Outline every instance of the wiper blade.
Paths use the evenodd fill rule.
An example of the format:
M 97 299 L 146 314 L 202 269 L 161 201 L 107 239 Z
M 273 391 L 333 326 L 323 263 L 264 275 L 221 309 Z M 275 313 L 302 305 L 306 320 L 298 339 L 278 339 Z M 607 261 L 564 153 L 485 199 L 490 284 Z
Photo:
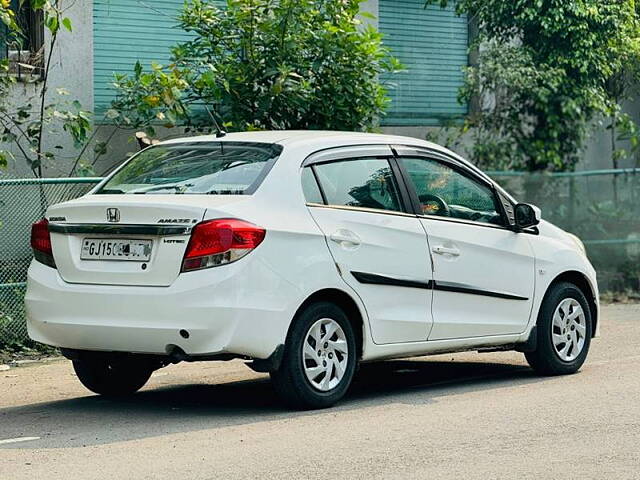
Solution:
M 101 194 L 125 194 L 126 192 L 122 190 L 118 189 L 103 189 L 96 193 Z
M 140 194 L 144 194 L 157 191 L 164 190 L 173 190 L 177 193 L 183 193 L 189 188 L 194 186 L 194 184 L 167 184 L 165 185 L 157 185 L 152 187 L 146 188 L 139 190 L 133 190 L 127 193 Z

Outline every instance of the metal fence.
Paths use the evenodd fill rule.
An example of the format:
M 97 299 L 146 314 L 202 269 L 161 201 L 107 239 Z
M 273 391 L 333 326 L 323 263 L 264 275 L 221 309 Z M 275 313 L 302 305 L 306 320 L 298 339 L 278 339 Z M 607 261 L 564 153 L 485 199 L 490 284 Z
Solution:
M 582 238 L 587 248 L 588 254 L 598 272 L 601 290 L 640 290 L 640 169 L 630 169 L 548 174 L 529 174 L 518 172 L 494 172 L 489 174 L 519 200 L 535 204 L 542 208 L 544 218 Z M 99 178 L 47 179 L 0 179 L 0 345 L 24 340 L 26 336 L 23 301 L 27 268 L 32 256 L 29 244 L 30 225 L 43 216 L 47 206 L 82 195 L 98 182 Z
M 531 174 L 519 172 L 492 172 L 491 176 L 520 201 L 535 204 L 542 209 L 543 218 L 581 238 L 585 244 L 588 255 L 598 274 L 598 281 L 601 291 L 620 291 L 629 290 L 640 291 L 640 169 L 621 169 L 547 174 Z
M 47 206 L 80 196 L 86 192 L 101 179 L 97 178 L 39 179 L 0 179 L 0 346 L 22 341 L 27 338 L 23 302 L 27 269 L 32 257 L 30 245 L 30 225 L 44 216 Z

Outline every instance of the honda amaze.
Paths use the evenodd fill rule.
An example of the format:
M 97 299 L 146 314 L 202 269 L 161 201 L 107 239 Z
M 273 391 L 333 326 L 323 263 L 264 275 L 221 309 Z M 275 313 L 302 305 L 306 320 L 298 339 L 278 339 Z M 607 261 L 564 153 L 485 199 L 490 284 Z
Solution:
M 415 139 L 372 134 L 280 131 L 229 134 L 222 138 L 207 136 L 173 140 L 149 147 L 133 156 L 84 197 L 49 207 L 45 217 L 33 225 L 31 241 L 35 257 L 29 269 L 26 302 L 29 334 L 34 340 L 61 348 L 85 387 L 102 395 L 126 395 L 141 389 L 154 370 L 181 361 L 245 359 L 253 370 L 270 373 L 276 391 L 289 404 L 298 408 L 330 407 L 346 393 L 360 362 L 468 350 L 521 350 L 534 370 L 544 375 L 571 374 L 582 366 L 599 325 L 596 275 L 578 238 L 540 219 L 538 208 L 518 202 L 472 164 L 440 146 Z

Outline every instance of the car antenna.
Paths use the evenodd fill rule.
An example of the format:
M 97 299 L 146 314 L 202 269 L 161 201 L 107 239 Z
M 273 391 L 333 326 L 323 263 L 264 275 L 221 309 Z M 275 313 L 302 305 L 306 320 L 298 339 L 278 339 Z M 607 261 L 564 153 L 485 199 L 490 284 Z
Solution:
M 216 129 L 216 138 L 221 138 L 225 136 L 226 136 L 227 132 L 223 129 L 220 126 L 217 120 L 211 111 L 208 107 L 205 107 L 210 117 L 213 122 Z

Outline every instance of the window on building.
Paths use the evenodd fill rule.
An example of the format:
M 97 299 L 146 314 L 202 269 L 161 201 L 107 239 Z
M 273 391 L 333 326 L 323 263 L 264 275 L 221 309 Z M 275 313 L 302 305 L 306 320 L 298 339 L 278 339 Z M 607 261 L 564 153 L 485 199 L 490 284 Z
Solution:
M 43 62 L 44 28 L 42 11 L 35 11 L 30 7 L 29 2 L 22 2 L 18 0 L 10 0 L 10 7 L 16 14 L 16 21 L 20 28 L 21 32 L 11 32 L 5 24 L 0 25 L 0 59 L 9 59 L 10 65 L 10 73 L 20 76 L 27 75 L 40 75 Z
M 381 78 L 390 85 L 389 93 L 391 103 L 382 125 L 413 126 L 436 126 L 457 120 L 467 113 L 467 106 L 457 103 L 458 92 L 464 81 L 463 69 L 468 63 L 468 25 L 466 16 L 457 16 L 453 4 L 442 10 L 439 5 L 424 6 L 425 0 L 379 0 L 379 27 L 384 36 L 383 42 L 406 68 L 405 72 Z

